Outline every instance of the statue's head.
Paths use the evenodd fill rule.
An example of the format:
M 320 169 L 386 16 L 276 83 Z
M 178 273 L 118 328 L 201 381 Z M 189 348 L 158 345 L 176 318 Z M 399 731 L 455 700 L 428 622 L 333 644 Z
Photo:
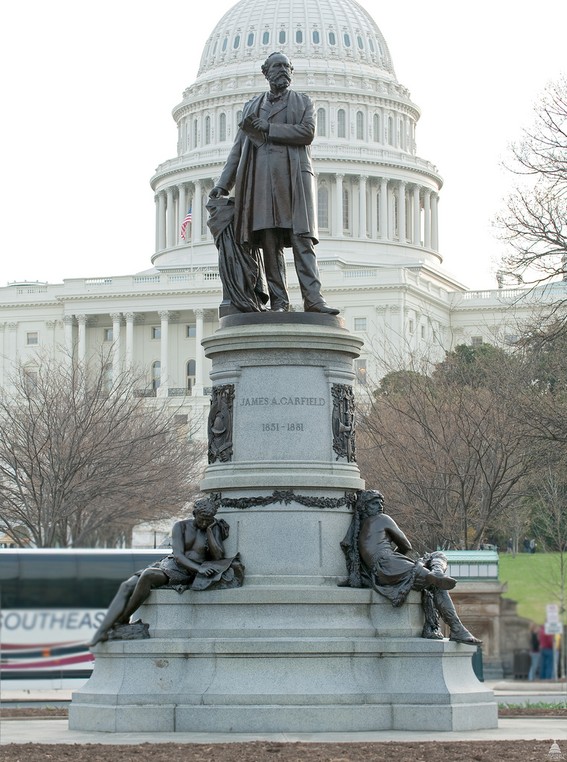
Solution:
M 292 80 L 293 66 L 289 58 L 284 54 L 280 52 L 274 52 L 267 58 L 261 68 L 262 72 L 270 84 L 271 88 L 283 91 L 288 88 Z
M 384 509 L 384 497 L 378 490 L 363 490 L 358 493 L 356 506 L 361 516 L 364 517 L 383 513 Z
M 207 498 L 201 498 L 194 502 L 193 514 L 196 525 L 200 528 L 205 528 L 213 523 L 217 512 L 218 508 L 214 501 L 210 498 L 206 497 Z

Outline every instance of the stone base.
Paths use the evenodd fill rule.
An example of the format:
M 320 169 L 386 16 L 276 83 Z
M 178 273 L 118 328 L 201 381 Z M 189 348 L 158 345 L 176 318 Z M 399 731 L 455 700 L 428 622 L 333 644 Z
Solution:
M 150 626 L 150 640 L 106 642 L 95 647 L 96 662 L 92 677 L 83 688 L 73 694 L 69 717 L 70 729 L 115 732 L 346 732 L 396 729 L 450 731 L 483 729 L 497 727 L 497 706 L 492 692 L 476 679 L 472 667 L 473 647 L 450 642 L 425 640 L 418 637 L 422 623 L 419 594 L 414 593 L 400 610 L 371 591 L 323 586 L 307 588 L 257 587 L 179 595 L 173 591 L 158 590 L 138 613 Z

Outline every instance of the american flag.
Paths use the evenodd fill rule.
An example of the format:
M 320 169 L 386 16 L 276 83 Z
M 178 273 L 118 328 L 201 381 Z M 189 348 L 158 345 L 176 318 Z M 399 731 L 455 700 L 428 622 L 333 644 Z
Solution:
M 183 240 L 186 240 L 186 231 L 188 226 L 192 221 L 192 209 L 190 208 L 187 213 L 181 225 L 180 233 Z

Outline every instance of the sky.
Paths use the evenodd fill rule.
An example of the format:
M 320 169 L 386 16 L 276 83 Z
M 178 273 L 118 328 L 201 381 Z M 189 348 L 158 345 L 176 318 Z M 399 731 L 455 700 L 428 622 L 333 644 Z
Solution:
M 170 112 L 182 99 L 182 91 L 196 79 L 202 49 L 214 26 L 236 0 L 215 0 L 207 8 L 195 0 L 96 0 L 6 0 L 0 11 L 2 38 L 0 50 L 2 117 L 0 121 L 0 286 L 17 280 L 59 282 L 63 279 L 131 274 L 150 268 L 155 238 L 155 206 L 149 180 L 158 164 L 176 155 L 177 129 Z M 398 81 L 408 88 L 422 115 L 417 128 L 417 154 L 437 166 L 444 180 L 439 209 L 440 247 L 446 269 L 472 290 L 496 287 L 495 273 L 504 245 L 495 238 L 492 222 L 513 184 L 513 176 L 502 167 L 510 145 L 532 121 L 533 107 L 547 83 L 567 69 L 565 38 L 567 7 L 565 0 L 478 0 L 464 4 L 451 0 L 388 2 L 382 0 L 358 0 L 374 17 L 390 48 Z

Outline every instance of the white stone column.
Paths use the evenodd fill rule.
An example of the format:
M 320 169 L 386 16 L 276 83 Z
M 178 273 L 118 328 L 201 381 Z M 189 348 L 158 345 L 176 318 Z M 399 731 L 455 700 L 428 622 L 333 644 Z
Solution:
M 165 194 L 162 190 L 158 195 L 158 233 L 157 237 L 158 241 L 158 250 L 162 250 L 166 248 L 166 201 Z
M 413 191 L 413 244 L 420 247 L 421 241 L 421 220 L 420 197 L 420 187 L 414 184 Z
M 131 312 L 126 312 L 124 315 L 126 323 L 126 332 L 125 355 L 125 364 L 127 369 L 131 370 L 133 366 L 134 338 L 134 325 L 135 313 Z
M 343 231 L 344 227 L 343 218 L 343 182 L 344 174 L 335 174 L 335 212 L 334 231 L 333 233 L 334 237 L 343 237 Z
M 113 382 L 116 382 L 120 374 L 121 368 L 121 343 L 120 338 L 121 316 L 120 312 L 110 314 L 112 321 L 112 337 L 113 341 L 112 348 L 112 374 Z
M 429 189 L 425 189 L 424 194 L 424 246 L 427 250 L 431 248 L 431 192 Z
M 370 200 L 370 210 L 369 233 L 371 239 L 374 240 L 378 237 L 377 216 L 378 217 L 376 208 L 377 204 L 377 195 L 374 181 L 371 177 L 370 184 L 370 190 L 369 194 Z
M 167 310 L 161 310 L 159 316 L 161 321 L 160 358 L 160 386 L 157 391 L 157 396 L 162 397 L 167 397 L 169 384 L 168 379 L 169 345 L 168 333 L 170 312 Z
M 160 207 L 159 194 L 154 194 L 155 210 L 155 251 L 157 252 L 160 247 Z
M 176 239 L 178 244 L 183 244 L 187 243 L 181 238 L 181 224 L 185 217 L 188 210 L 187 203 L 187 190 L 185 184 L 180 184 L 178 187 L 179 198 L 178 205 L 178 223 L 176 233 Z
M 431 246 L 434 251 L 439 251 L 439 239 L 438 216 L 438 203 L 439 197 L 437 193 L 432 193 L 431 198 Z
M 359 175 L 359 237 L 363 238 L 367 238 L 367 202 L 366 195 L 367 181 L 368 177 L 364 175 Z
M 406 229 L 406 184 L 404 181 L 400 181 L 398 185 L 398 224 L 399 240 L 401 243 L 405 243 L 407 238 Z
M 204 373 L 204 351 L 201 343 L 203 338 L 204 324 L 204 309 L 195 309 L 194 312 L 196 320 L 196 335 L 195 340 L 196 344 L 195 351 L 195 384 L 192 390 L 192 395 L 197 396 L 203 395 L 203 387 L 205 386 Z
M 4 386 L 6 382 L 6 367 L 8 360 L 5 333 L 6 323 L 0 321 L 0 383 Z
M 19 356 L 17 341 L 17 335 L 18 323 L 15 321 L 11 321 L 7 323 L 8 330 L 7 353 L 9 366 L 17 363 Z
M 66 361 L 70 364 L 73 359 L 73 329 L 74 319 L 73 315 L 63 315 L 64 333 L 64 345 L 66 357 Z
M 388 182 L 387 178 L 383 177 L 380 180 L 380 237 L 383 239 L 388 239 Z
M 202 187 L 201 180 L 195 180 L 194 185 L 194 194 L 192 208 L 192 221 L 191 232 L 193 243 L 199 242 L 201 238 L 202 210 Z
M 174 246 L 176 242 L 175 225 L 175 215 L 174 192 L 173 186 L 171 186 L 166 189 L 167 204 L 166 205 L 167 208 L 166 213 L 167 224 L 166 233 L 166 247 L 170 248 Z
M 86 338 L 87 314 L 80 314 L 75 316 L 78 324 L 78 362 L 84 367 L 86 363 Z

